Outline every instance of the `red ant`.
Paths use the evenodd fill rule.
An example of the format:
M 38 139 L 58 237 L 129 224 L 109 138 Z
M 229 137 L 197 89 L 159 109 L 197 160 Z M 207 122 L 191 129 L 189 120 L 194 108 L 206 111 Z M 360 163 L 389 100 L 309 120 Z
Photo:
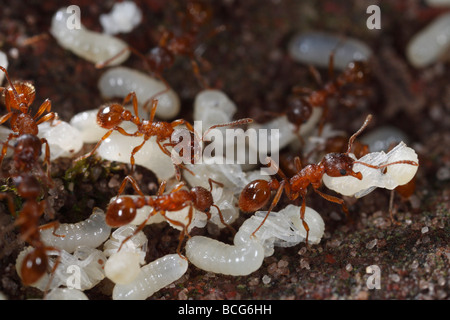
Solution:
M 41 186 L 35 172 L 41 170 L 39 166 L 36 165 L 42 150 L 42 142 L 37 136 L 29 134 L 23 134 L 18 137 L 14 148 L 13 165 L 11 178 L 13 183 L 17 188 L 17 195 L 25 200 L 19 215 L 14 224 L 20 227 L 20 234 L 22 239 L 35 248 L 29 253 L 28 253 L 23 262 L 21 268 L 22 282 L 26 285 L 32 284 L 39 280 L 47 270 L 48 264 L 47 252 L 54 251 L 60 251 L 56 248 L 47 246 L 40 239 L 39 229 L 54 228 L 53 233 L 55 236 L 59 236 L 54 233 L 59 223 L 57 221 L 49 223 L 43 226 L 39 226 L 39 220 L 45 210 L 47 201 L 43 200 L 39 201 L 37 200 L 41 194 Z M 0 193 L 0 199 L 7 198 L 10 212 L 14 214 L 15 210 L 11 195 L 7 193 Z M 46 177 L 41 171 L 40 177 Z
M 143 147 L 147 140 L 154 136 L 156 137 L 156 142 L 163 153 L 171 157 L 171 153 L 168 149 L 169 146 L 174 147 L 178 142 L 171 139 L 173 133 L 175 128 L 181 125 L 185 125 L 188 131 L 196 135 L 193 126 L 184 119 L 175 120 L 171 122 L 159 121 L 154 121 L 158 100 L 153 100 L 149 120 L 143 120 L 138 117 L 138 104 L 135 92 L 131 92 L 125 98 L 122 105 L 116 103 L 110 104 L 100 109 L 97 115 L 97 123 L 103 128 L 108 129 L 108 132 L 104 135 L 91 152 L 78 159 L 80 160 L 92 156 L 101 143 L 110 136 L 113 131 L 117 131 L 124 135 L 137 137 L 143 136 L 143 142 L 132 150 L 130 160 L 133 172 L 135 161 L 134 155 Z M 120 126 L 123 121 L 129 121 L 133 123 L 137 126 L 137 130 L 133 133 L 128 133 Z M 251 119 L 241 119 L 229 123 L 212 126 L 210 129 L 218 127 L 248 123 L 252 121 Z M 132 100 L 134 115 L 122 106 Z M 181 180 L 181 175 L 179 171 L 179 167 L 186 169 L 183 164 L 175 164 L 177 179 Z M 168 142 L 161 144 L 167 140 Z
M 155 74 L 158 78 L 164 82 L 166 89 L 159 93 L 156 93 L 154 97 L 167 91 L 170 87 L 166 80 L 162 76 L 163 71 L 169 68 L 174 64 L 176 57 L 184 56 L 189 58 L 195 75 L 203 88 L 209 88 L 205 80 L 200 73 L 200 69 L 195 52 L 197 40 L 201 27 L 207 24 L 212 18 L 212 12 L 211 8 L 201 1 L 188 1 L 186 11 L 183 17 L 183 33 L 177 36 L 172 32 L 164 28 L 159 40 L 158 46 L 151 49 L 147 56 L 141 53 L 136 49 L 130 46 L 124 49 L 116 55 L 109 59 L 96 65 L 97 69 L 108 65 L 114 60 L 129 50 L 130 51 L 143 59 L 148 69 Z M 218 28 L 208 36 L 210 37 L 217 33 L 222 31 L 223 28 Z
M 218 211 L 221 222 L 235 233 L 235 230 L 224 221 L 220 208 L 214 202 L 211 192 L 213 188 L 212 183 L 215 183 L 223 188 L 222 184 L 209 178 L 210 191 L 200 186 L 193 187 L 189 190 L 183 189 L 185 182 L 178 183 L 168 194 L 163 194 L 167 183 L 163 180 L 156 196 L 145 196 L 140 189 L 136 182 L 131 176 L 126 176 L 120 188 L 118 195 L 108 206 L 105 219 L 107 224 L 112 227 L 120 227 L 129 223 L 135 218 L 138 209 L 146 206 L 150 206 L 154 209 L 138 227 L 133 234 L 125 239 L 121 245 L 122 245 L 128 240 L 144 228 L 149 218 L 159 212 L 166 220 L 175 225 L 183 228 L 183 232 L 180 235 L 179 243 L 177 251 L 180 255 L 181 244 L 184 237 L 189 234 L 187 230 L 193 218 L 194 209 L 202 212 L 207 215 L 208 221 L 211 217 L 211 207 L 215 207 Z M 188 219 L 187 226 L 181 222 L 171 219 L 166 216 L 166 211 L 178 211 L 189 206 Z M 141 197 L 135 198 L 128 196 L 123 196 L 119 197 L 129 180 L 135 190 Z
M 362 127 L 354 134 L 350 138 L 348 144 L 347 152 L 343 153 L 328 153 L 324 157 L 318 164 L 310 164 L 303 168 L 301 166 L 300 158 L 296 157 L 294 161 L 296 167 L 297 173 L 289 179 L 284 174 L 276 165 L 273 160 L 269 159 L 270 165 L 277 169 L 277 173 L 282 179 L 281 183 L 273 177 L 270 181 L 262 180 L 256 180 L 251 182 L 245 187 L 240 195 L 239 202 L 240 209 L 244 212 L 254 212 L 266 205 L 270 198 L 272 191 L 276 190 L 276 194 L 265 217 L 259 227 L 251 234 L 254 235 L 264 223 L 272 210 L 278 203 L 284 190 L 290 201 L 295 201 L 299 196 L 303 199 L 300 211 L 300 216 L 303 225 L 307 233 L 306 242 L 308 239 L 309 231 L 309 227 L 304 219 L 305 211 L 307 187 L 312 184 L 314 191 L 328 201 L 340 204 L 347 217 L 349 214 L 348 210 L 343 200 L 333 196 L 325 194 L 318 190 L 322 183 L 322 178 L 324 174 L 334 177 L 351 176 L 361 180 L 362 176 L 361 172 L 355 172 L 351 169 L 356 162 L 366 166 L 377 169 L 381 169 L 394 164 L 403 164 L 418 165 L 416 162 L 407 160 L 394 162 L 378 166 L 371 165 L 355 160 L 349 156 L 353 143 L 356 138 L 367 126 L 370 121 L 372 116 L 368 115 Z
M 37 126 L 41 123 L 57 118 L 57 114 L 50 111 L 51 107 L 51 103 L 49 99 L 47 99 L 43 102 L 34 116 L 29 115 L 30 107 L 35 98 L 35 87 L 29 82 L 23 82 L 21 81 L 13 83 L 10 79 L 6 69 L 0 66 L 0 70 L 4 72 L 9 84 L 8 88 L 0 88 L 2 90 L 4 90 L 5 98 L 5 103 L 8 113 L 0 118 L 0 125 L 10 119 L 11 128 L 13 132 L 9 134 L 6 140 L 3 144 L 2 151 L 0 157 L 0 164 L 1 164 L 9 146 L 9 141 L 22 135 L 37 135 L 39 131 Z M 48 143 L 45 139 L 41 139 L 41 143 L 46 143 L 46 153 L 44 161 L 47 166 L 47 170 L 49 173 L 50 158 L 49 147 Z M 38 119 L 44 112 L 48 112 L 47 114 Z
M 340 93 L 343 87 L 349 84 L 357 84 L 366 81 L 369 72 L 367 64 L 362 61 L 354 61 L 350 63 L 345 70 L 334 79 L 333 78 L 333 53 L 330 57 L 329 71 L 331 79 L 329 82 L 322 85 L 322 81 L 317 70 L 310 68 L 316 80 L 323 88 L 319 90 L 313 90 L 298 86 L 293 88 L 292 90 L 295 95 L 288 100 L 288 108 L 286 113 L 289 120 L 292 123 L 296 126 L 296 132 L 311 116 L 314 107 L 322 107 L 323 111 L 320 129 L 321 132 L 324 120 L 326 118 L 328 110 L 327 105 L 327 99 Z M 305 94 L 306 92 L 307 96 L 296 96 L 299 94 Z

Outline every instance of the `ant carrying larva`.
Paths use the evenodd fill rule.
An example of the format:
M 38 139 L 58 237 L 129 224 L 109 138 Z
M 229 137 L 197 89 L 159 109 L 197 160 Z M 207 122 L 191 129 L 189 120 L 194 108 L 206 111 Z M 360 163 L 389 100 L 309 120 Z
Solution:
M 266 217 L 278 203 L 284 190 L 290 201 L 293 201 L 300 197 L 302 198 L 302 205 L 300 211 L 300 217 L 304 227 L 307 231 L 307 241 L 309 232 L 309 228 L 304 218 L 306 203 L 307 186 L 312 185 L 314 191 L 328 201 L 340 204 L 347 217 L 349 212 L 343 200 L 334 196 L 328 195 L 318 190 L 321 185 L 324 175 L 334 178 L 347 176 L 359 180 L 363 180 L 363 176 L 361 172 L 356 172 L 352 169 L 356 163 L 374 169 L 381 169 L 390 167 L 396 164 L 404 164 L 417 167 L 419 163 L 409 160 L 401 160 L 379 165 L 374 165 L 356 160 L 349 155 L 355 139 L 368 125 L 373 115 L 368 115 L 362 127 L 354 134 L 350 138 L 348 144 L 347 152 L 343 153 L 332 153 L 326 154 L 318 164 L 310 164 L 303 168 L 298 157 L 294 158 L 297 172 L 292 178 L 287 178 L 284 174 L 270 158 L 270 162 L 277 170 L 277 174 L 282 178 L 281 182 L 274 177 L 270 181 L 262 180 L 256 180 L 249 183 L 243 190 L 239 199 L 239 206 L 242 212 L 253 212 L 261 208 L 268 203 L 271 195 L 271 191 L 275 190 L 276 194 L 271 204 Z M 264 224 L 265 218 L 259 227 L 255 230 L 253 234 Z

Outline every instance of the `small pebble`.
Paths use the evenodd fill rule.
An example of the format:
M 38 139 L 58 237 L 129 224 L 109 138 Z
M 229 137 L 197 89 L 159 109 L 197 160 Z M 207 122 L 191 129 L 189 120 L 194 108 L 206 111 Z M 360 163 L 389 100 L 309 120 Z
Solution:
M 265 275 L 262 277 L 262 280 L 263 284 L 267 285 L 268 284 L 271 282 L 271 278 L 269 276 Z
M 373 240 L 366 244 L 366 248 L 369 249 L 373 249 L 377 244 L 378 240 L 376 239 Z

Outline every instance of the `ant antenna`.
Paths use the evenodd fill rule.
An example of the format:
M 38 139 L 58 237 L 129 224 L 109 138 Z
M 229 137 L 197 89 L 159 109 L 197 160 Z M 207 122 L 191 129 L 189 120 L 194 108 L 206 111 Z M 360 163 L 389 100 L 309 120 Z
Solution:
M 19 95 L 14 86 L 8 74 L 8 73 L 4 67 L 0 66 L 0 70 L 2 70 L 4 72 L 8 82 L 10 85 L 13 91 L 15 97 L 17 101 L 20 101 L 20 99 Z M 22 105 L 23 103 L 21 102 L 20 104 Z
M 226 123 L 214 125 L 210 127 L 210 128 L 206 130 L 202 137 L 202 140 L 205 140 L 204 139 L 210 131 L 214 129 L 219 127 L 234 126 L 244 124 L 252 123 L 253 121 L 253 119 L 249 118 L 244 118 L 238 120 Z
M 350 153 L 353 143 L 356 138 L 367 126 L 371 120 L 372 119 L 372 115 L 370 113 L 366 118 L 366 119 L 361 128 L 355 133 L 350 137 L 348 144 L 347 154 Z

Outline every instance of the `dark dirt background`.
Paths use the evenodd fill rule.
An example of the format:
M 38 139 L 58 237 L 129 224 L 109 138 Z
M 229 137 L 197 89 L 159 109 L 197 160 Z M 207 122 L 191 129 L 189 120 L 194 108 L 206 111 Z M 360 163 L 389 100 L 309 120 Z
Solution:
M 395 198 L 398 226 L 392 224 L 388 212 L 390 191 L 378 190 L 357 201 L 346 197 L 353 223 L 346 219 L 337 205 L 327 202 L 310 192 L 306 203 L 322 214 L 327 229 L 321 244 L 308 247 L 302 244 L 292 248 L 276 248 L 274 255 L 265 259 L 261 269 L 246 277 L 233 277 L 203 272 L 192 265 L 180 280 L 153 295 L 151 299 L 448 299 L 450 295 L 449 285 L 450 239 L 449 229 L 450 169 L 450 102 L 449 63 L 440 61 L 428 68 L 417 70 L 409 65 L 404 56 L 406 43 L 413 35 L 445 10 L 429 8 L 420 1 L 365 1 L 221 0 L 210 2 L 215 14 L 207 31 L 224 24 L 227 30 L 198 44 L 210 66 L 202 71 L 210 84 L 225 91 L 240 109 L 235 118 L 247 116 L 263 122 L 271 112 L 284 112 L 291 87 L 297 85 L 314 88 L 315 84 L 306 67 L 291 60 L 286 51 L 287 42 L 295 32 L 310 29 L 329 31 L 361 39 L 373 49 L 374 56 L 371 62 L 373 76 L 368 86 L 372 93 L 358 107 L 350 109 L 339 105 L 330 110 L 329 122 L 335 127 L 351 134 L 359 127 L 368 113 L 374 113 L 374 119 L 366 132 L 385 124 L 396 126 L 407 134 L 420 159 L 415 193 L 408 199 Z M 97 81 L 103 71 L 60 47 L 48 32 L 52 16 L 57 9 L 68 4 L 64 1 L 0 1 L 0 49 L 8 54 L 10 76 L 15 79 L 33 80 L 37 91 L 35 109 L 48 97 L 52 102 L 52 110 L 67 121 L 77 112 L 98 107 L 104 102 L 97 88 Z M 116 193 L 121 180 L 130 169 L 125 165 L 93 159 L 89 171 L 75 170 L 71 159 L 61 159 L 52 164 L 52 174 L 58 186 L 50 191 L 50 200 L 57 213 L 55 218 L 63 222 L 76 222 L 89 216 L 93 206 L 105 207 L 110 198 Z M 42 297 L 42 293 L 34 289 L 23 287 L 15 271 L 15 258 L 23 246 L 11 224 L 13 220 L 4 203 L 0 207 L 0 292 L 15 300 Z M 158 0 L 136 1 L 145 14 L 142 24 L 130 33 L 118 36 L 144 53 L 157 44 L 159 25 L 175 30 L 180 26 L 177 13 L 183 10 L 183 2 Z M 191 120 L 192 100 L 200 89 L 187 59 L 180 58 L 164 75 L 182 99 L 181 117 Z M 175 251 L 179 233 L 166 226 L 148 226 L 145 230 L 149 237 L 148 262 Z M 100 31 L 99 14 L 110 11 L 113 1 L 92 4 L 88 1 L 74 1 L 81 9 L 82 22 L 88 29 Z M 368 4 L 379 4 L 383 20 L 381 30 L 367 30 L 366 25 Z M 145 192 L 154 193 L 158 185 L 154 175 L 143 168 L 138 168 L 139 183 Z M 379 266 L 381 273 L 381 289 L 370 290 L 365 283 L 370 275 L 365 269 L 372 265 Z M 109 299 L 112 285 L 107 280 L 86 293 L 90 299 Z M 142 69 L 143 61 L 132 55 L 123 65 Z M 233 236 L 225 230 L 219 235 L 209 235 L 230 243 Z M 25 38 L 43 34 L 42 40 L 23 46 Z M 209 234 L 205 230 L 195 230 L 192 234 Z M 237 229 L 246 217 L 242 217 L 234 225 Z M 326 80 L 328 70 L 320 70 Z M 9 163 L 5 160 L 3 166 L 6 171 Z M 3 189 L 7 188 L 7 181 L 3 179 Z M 90 150 L 92 144 L 79 153 Z

